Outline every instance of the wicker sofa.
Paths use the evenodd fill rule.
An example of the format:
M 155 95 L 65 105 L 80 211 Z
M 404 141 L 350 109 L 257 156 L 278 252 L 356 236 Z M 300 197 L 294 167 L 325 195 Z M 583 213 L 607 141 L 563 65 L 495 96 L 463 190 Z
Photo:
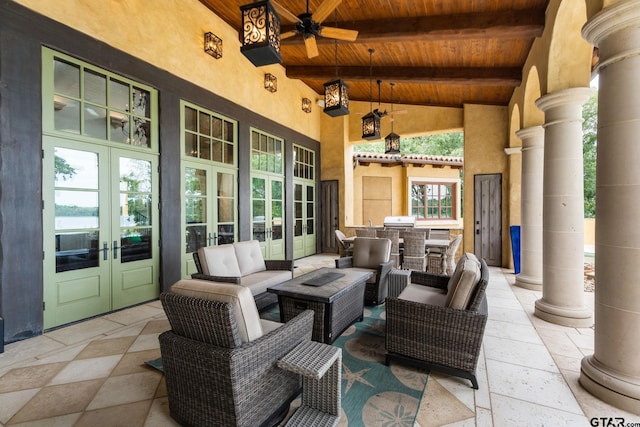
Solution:
M 193 255 L 198 273 L 192 274 L 191 278 L 216 282 L 231 283 L 249 288 L 255 300 L 258 311 L 277 302 L 277 295 L 265 292 L 267 288 L 278 284 L 293 278 L 294 260 L 264 260 L 258 240 L 251 240 L 216 246 L 201 247 Z
M 305 311 L 284 324 L 261 319 L 249 289 L 226 283 L 207 283 L 204 287 L 200 280 L 182 280 L 173 285 L 171 292 L 161 294 L 160 299 L 172 329 L 162 333 L 159 337 L 163 368 L 165 374 L 170 416 L 184 426 L 276 426 L 286 415 L 292 401 L 300 394 L 302 381 L 300 375 L 279 368 L 276 363 L 300 343 L 311 339 L 313 316 L 312 310 Z
M 485 292 L 489 277 L 489 272 L 486 262 L 469 253 L 461 257 L 451 277 L 415 271 L 411 271 L 411 283 L 396 297 L 388 297 L 386 301 L 386 351 L 385 360 L 387 364 L 393 360 L 444 372 L 470 380 L 474 389 L 479 388 L 475 373 L 488 315 L 488 310 Z

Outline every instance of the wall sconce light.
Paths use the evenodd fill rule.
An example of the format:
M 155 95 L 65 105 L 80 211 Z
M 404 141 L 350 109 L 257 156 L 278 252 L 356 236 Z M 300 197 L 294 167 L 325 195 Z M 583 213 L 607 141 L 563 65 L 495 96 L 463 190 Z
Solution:
M 302 98 L 302 110 L 306 113 L 311 113 L 312 108 L 311 104 L 311 100 L 308 98 Z
M 241 12 L 242 34 L 241 43 L 242 41 L 241 52 L 256 66 L 260 66 L 279 63 L 282 61 L 280 53 L 280 19 L 270 2 L 267 0 L 245 5 L 240 7 Z
M 269 73 L 264 74 L 264 88 L 272 93 L 277 91 L 277 78 L 273 75 Z
M 222 39 L 217 36 L 211 32 L 204 33 L 204 51 L 216 59 L 218 59 L 222 57 L 223 48 Z

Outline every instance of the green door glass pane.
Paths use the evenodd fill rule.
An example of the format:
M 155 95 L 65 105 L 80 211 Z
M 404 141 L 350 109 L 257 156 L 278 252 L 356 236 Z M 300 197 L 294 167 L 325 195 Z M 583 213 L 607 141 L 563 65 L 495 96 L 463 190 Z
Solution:
M 208 235 L 207 226 L 207 171 L 202 169 L 192 168 L 185 168 L 185 210 L 186 232 L 186 253 L 191 253 L 208 244 L 207 239 Z
M 115 79 L 111 79 L 109 83 L 109 106 L 122 112 L 130 112 L 130 85 L 126 83 L 119 81 Z
M 80 98 L 80 68 L 79 66 L 60 59 L 54 59 L 54 89 L 55 93 L 76 98 Z
M 185 148 L 185 155 L 191 157 L 197 157 L 198 151 L 198 140 L 197 135 L 187 132 L 186 131 L 184 136 L 185 142 L 184 144 Z
M 279 240 L 283 238 L 283 226 L 282 209 L 283 205 L 281 201 L 272 201 L 272 222 L 271 226 L 272 230 L 272 240 Z
M 260 178 L 253 178 L 252 181 L 252 198 L 255 199 L 265 199 L 266 197 L 266 182 L 264 179 Z
M 56 130 L 77 134 L 80 134 L 80 102 L 76 100 L 56 95 L 54 102 L 54 126 Z
M 200 153 L 199 158 L 207 160 L 211 160 L 211 140 L 209 137 L 201 136 L 200 139 Z
M 198 129 L 197 124 L 197 113 L 195 109 L 185 106 L 184 111 L 184 127 L 185 129 L 196 133 Z
M 120 235 L 121 259 L 122 263 L 152 258 L 152 209 L 153 204 L 152 193 L 152 176 L 151 162 L 144 160 L 121 157 L 119 161 L 120 173 L 119 185 L 120 189 Z
M 223 139 L 223 120 L 217 117 L 212 117 L 211 120 L 211 133 L 212 137 L 219 139 Z
M 56 268 L 56 272 L 60 272 L 95 267 L 99 266 L 99 207 L 98 184 L 98 154 L 57 147 L 54 151 L 54 181 Z
M 100 105 L 105 106 L 107 105 L 106 93 L 107 79 L 105 75 L 89 69 L 84 69 L 84 99 L 89 102 Z
M 84 134 L 93 137 L 105 140 L 107 137 L 107 109 L 89 104 L 85 104 L 84 111 Z
M 221 141 L 213 139 L 211 149 L 211 159 L 216 162 L 223 162 L 223 144 Z
M 234 144 L 224 143 L 225 156 L 224 157 L 224 163 L 228 164 L 233 165 L 235 161 L 234 150 Z

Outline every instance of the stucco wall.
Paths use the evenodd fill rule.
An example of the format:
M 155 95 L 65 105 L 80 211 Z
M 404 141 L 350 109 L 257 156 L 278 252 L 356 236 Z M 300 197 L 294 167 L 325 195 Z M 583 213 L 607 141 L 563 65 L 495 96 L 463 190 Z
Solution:
M 502 174 L 502 265 L 509 266 L 510 254 L 510 246 L 508 222 L 509 205 L 506 201 L 508 197 L 509 179 L 509 171 L 507 157 L 504 150 L 508 143 L 508 107 L 472 105 L 465 105 L 464 112 L 464 156 L 465 160 L 464 171 L 465 183 L 464 206 L 464 230 L 474 230 L 474 176 L 478 174 Z M 464 252 L 474 252 L 474 232 L 466 232 L 463 241 Z
M 320 141 L 320 121 L 323 110 L 313 103 L 312 113 L 305 113 L 300 109 L 303 96 L 314 101 L 319 95 L 298 80 L 287 79 L 284 68 L 278 64 L 257 68 L 240 53 L 239 34 L 198 1 L 170 0 L 153 0 L 153 7 L 149 7 L 149 0 L 114 0 L 107 3 L 81 0 L 48 1 L 36 0 L 15 0 L 20 4 L 158 67 L 281 124 Z M 203 51 L 204 33 L 211 31 L 223 40 L 223 57 L 216 60 Z M 274 94 L 264 89 L 264 75 L 267 71 L 278 78 L 278 90 Z
M 425 165 L 422 167 L 415 167 L 412 165 L 407 167 L 397 166 L 387 167 L 374 163 L 367 166 L 360 165 L 356 166 L 353 175 L 354 199 L 359 202 L 354 204 L 354 222 L 348 225 L 356 226 L 361 225 L 369 226 L 368 219 L 363 217 L 363 177 L 386 177 L 391 178 L 392 190 L 392 211 L 389 215 L 400 216 L 410 215 L 408 205 L 409 203 L 407 191 L 410 176 L 411 177 L 446 178 L 455 180 L 459 178 L 459 170 L 448 166 L 435 168 L 430 165 Z M 434 221 L 432 222 L 420 222 L 416 224 L 417 226 L 451 228 L 456 228 L 461 226 L 461 222 L 453 221 Z M 382 223 L 373 223 L 372 226 L 382 226 Z

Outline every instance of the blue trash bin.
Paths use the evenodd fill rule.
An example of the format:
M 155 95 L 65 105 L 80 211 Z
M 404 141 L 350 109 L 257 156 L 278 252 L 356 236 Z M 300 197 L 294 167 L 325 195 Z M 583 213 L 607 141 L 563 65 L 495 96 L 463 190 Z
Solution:
M 515 274 L 519 274 L 520 272 L 521 251 L 520 244 L 521 227 L 519 225 L 510 226 L 510 231 L 512 251 L 513 258 L 514 262 L 514 266 Z

